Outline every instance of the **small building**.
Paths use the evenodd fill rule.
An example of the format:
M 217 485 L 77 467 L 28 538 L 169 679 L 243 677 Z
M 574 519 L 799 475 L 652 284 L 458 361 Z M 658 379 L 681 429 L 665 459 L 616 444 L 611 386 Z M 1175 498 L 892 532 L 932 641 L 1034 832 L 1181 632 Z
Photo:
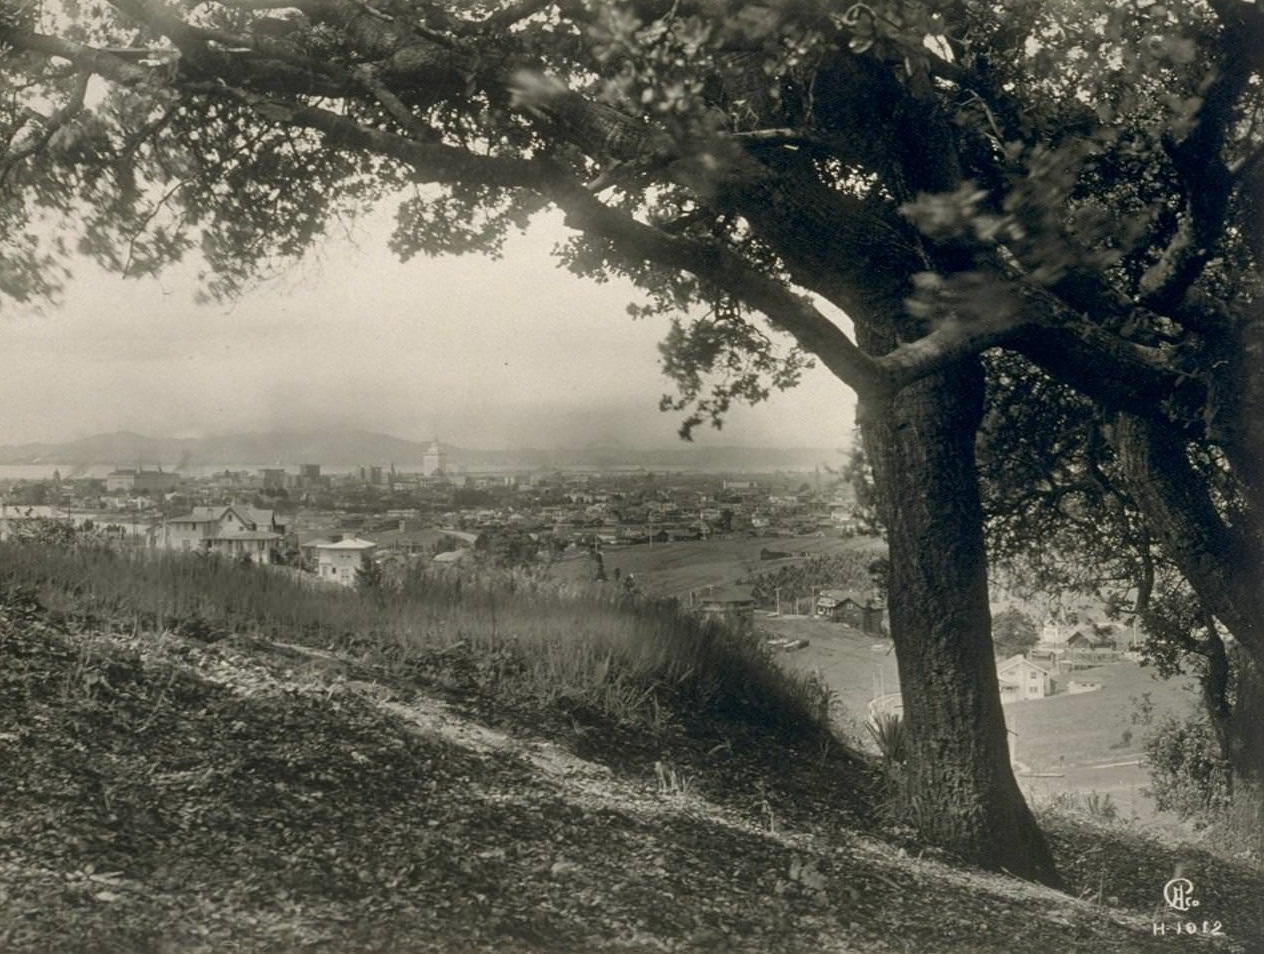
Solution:
M 357 581 L 356 572 L 372 559 L 376 546 L 373 542 L 352 536 L 333 541 L 318 541 L 310 545 L 316 556 L 316 575 L 321 580 L 351 587 L 355 586 Z
M 750 588 L 737 586 L 711 587 L 705 592 L 697 596 L 695 607 L 705 615 L 739 620 L 752 618 L 756 605 L 756 601 Z
M 1016 654 L 998 664 L 997 669 L 1002 704 L 1031 699 L 1039 699 L 1051 694 L 1053 687 L 1052 675 L 1049 670 L 1032 662 L 1021 654 Z
M 837 589 L 829 589 L 819 592 L 815 606 L 815 615 L 819 618 L 824 618 L 841 623 L 871 635 L 881 634 L 884 609 L 868 599 L 851 592 Z
M 458 549 L 446 551 L 435 554 L 432 558 L 432 563 L 441 567 L 447 567 L 452 566 L 469 558 L 472 551 L 466 547 Z

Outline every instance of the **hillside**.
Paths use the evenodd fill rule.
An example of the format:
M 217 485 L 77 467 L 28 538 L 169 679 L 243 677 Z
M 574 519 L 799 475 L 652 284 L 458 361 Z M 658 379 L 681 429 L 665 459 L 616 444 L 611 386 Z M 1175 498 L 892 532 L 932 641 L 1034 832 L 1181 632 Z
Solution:
M 507 659 L 481 656 L 459 640 L 404 668 L 367 643 L 330 648 L 306 636 L 118 627 L 85 615 L 49 612 L 11 594 L 0 618 L 0 770 L 6 780 L 0 836 L 0 949 L 6 952 L 499 951 L 1171 951 L 1174 938 L 1155 936 L 1151 918 L 1177 863 L 1199 885 L 1203 916 L 1221 924 L 1225 937 L 1184 939 L 1198 950 L 1250 952 L 1264 933 L 1264 875 L 1181 844 L 1144 842 L 1122 828 L 1095 828 L 1072 818 L 1047 819 L 1072 895 L 961 868 L 904 842 L 872 802 L 868 770 L 837 746 L 774 741 L 715 723 L 690 725 L 668 717 L 651 733 L 560 697 L 537 704 L 479 689 Z

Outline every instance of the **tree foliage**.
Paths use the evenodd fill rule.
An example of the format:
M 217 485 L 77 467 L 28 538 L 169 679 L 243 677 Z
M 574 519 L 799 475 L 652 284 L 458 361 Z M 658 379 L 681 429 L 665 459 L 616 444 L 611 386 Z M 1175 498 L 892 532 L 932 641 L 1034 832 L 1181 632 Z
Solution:
M 1182 720 L 1170 717 L 1158 725 L 1147 739 L 1146 748 L 1152 782 L 1151 792 L 1159 809 L 1177 813 L 1180 817 L 1205 822 L 1210 816 L 1229 807 L 1232 789 L 1230 765 L 1222 757 L 1211 725 L 1205 716 L 1195 716 Z
M 820 589 L 830 588 L 851 590 L 863 595 L 879 588 L 871 568 L 874 561 L 874 551 L 848 551 L 840 553 L 806 558 L 768 570 L 751 574 L 745 580 L 751 584 L 751 595 L 761 607 L 777 608 L 779 598 L 792 605 L 800 599 L 815 597 Z
M 1006 657 L 1025 652 L 1038 642 L 1039 632 L 1037 625 L 1029 616 L 1016 609 L 1008 609 L 995 615 L 993 619 L 993 640 L 997 654 Z

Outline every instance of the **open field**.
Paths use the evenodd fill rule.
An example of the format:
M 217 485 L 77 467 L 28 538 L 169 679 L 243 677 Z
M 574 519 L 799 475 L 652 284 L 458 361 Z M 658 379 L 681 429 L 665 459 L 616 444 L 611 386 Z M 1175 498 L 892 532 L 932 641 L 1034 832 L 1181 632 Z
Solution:
M 1110 796 L 1121 815 L 1146 823 L 1172 820 L 1159 814 L 1144 790 L 1149 784 L 1143 749 L 1148 727 L 1133 723 L 1142 696 L 1148 692 L 1156 721 L 1168 714 L 1182 716 L 1197 702 L 1190 679 L 1159 680 L 1153 670 L 1128 662 L 1077 672 L 1076 679 L 1103 685 L 1099 691 L 1013 703 L 1004 707 L 1014 760 L 1022 767 L 1018 782 L 1037 805 L 1067 794 Z M 811 618 L 769 617 L 756 619 L 758 627 L 778 637 L 809 640 L 808 648 L 778 655 L 783 664 L 799 672 L 816 673 L 834 692 L 841 706 L 838 719 L 843 730 L 862 740 L 868 703 L 877 693 L 898 691 L 898 673 L 889 641 Z
M 687 597 L 690 592 L 713 586 L 730 585 L 746 577 L 793 564 L 795 560 L 847 552 L 874 553 L 875 558 L 886 548 L 869 537 L 847 538 L 828 536 L 805 537 L 738 537 L 648 545 L 603 548 L 605 571 L 612 577 L 617 569 L 624 575 L 633 574 L 640 588 L 649 595 L 663 597 Z M 556 569 L 562 575 L 591 577 L 593 563 L 586 552 L 562 561 Z M 791 559 L 760 560 L 760 552 L 765 549 L 795 554 Z
M 770 616 L 756 618 L 756 627 L 775 637 L 808 641 L 808 647 L 776 657 L 796 671 L 816 674 L 834 692 L 837 703 L 836 714 L 845 730 L 851 732 L 862 731 L 869 701 L 881 693 L 899 691 L 897 666 L 890 639 L 867 635 L 835 623 L 808 617 Z
M 1151 799 L 1143 793 L 1149 782 L 1142 745 L 1150 729 L 1133 721 L 1143 694 L 1149 694 L 1156 720 L 1168 715 L 1184 716 L 1197 701 L 1191 679 L 1162 680 L 1152 670 L 1125 661 L 1077 673 L 1077 679 L 1102 683 L 1101 691 L 1019 702 L 1006 706 L 1006 716 L 1016 750 L 1014 757 L 1032 773 L 1019 776 L 1020 785 L 1037 804 L 1065 793 L 1096 793 L 1110 796 L 1122 815 L 1147 823 L 1160 819 Z

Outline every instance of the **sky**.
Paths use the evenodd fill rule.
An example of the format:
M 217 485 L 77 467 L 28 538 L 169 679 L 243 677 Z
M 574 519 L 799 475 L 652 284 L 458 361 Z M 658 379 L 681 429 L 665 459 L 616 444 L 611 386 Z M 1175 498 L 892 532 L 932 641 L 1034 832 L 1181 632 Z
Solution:
M 625 308 L 637 295 L 629 285 L 585 281 L 560 268 L 549 252 L 566 231 L 556 218 L 539 218 L 525 236 L 512 238 L 501 260 L 472 256 L 398 262 L 388 250 L 389 216 L 372 218 L 231 304 L 195 304 L 195 267 L 182 267 L 157 279 L 122 279 L 80 262 L 60 306 L 33 311 L 0 306 L 0 348 L 6 369 L 0 383 L 0 444 L 69 440 L 123 429 L 151 436 L 192 437 L 255 431 L 356 427 L 417 441 L 434 439 L 469 448 L 579 447 L 599 444 L 654 448 L 676 446 L 681 415 L 658 411 L 659 396 L 673 387 L 660 371 L 657 345 L 667 329 L 665 320 L 632 320 Z M 854 395 L 820 368 L 807 372 L 800 386 L 752 409 L 735 409 L 721 433 L 699 428 L 696 443 L 713 445 L 841 447 L 848 442 L 854 420 Z

